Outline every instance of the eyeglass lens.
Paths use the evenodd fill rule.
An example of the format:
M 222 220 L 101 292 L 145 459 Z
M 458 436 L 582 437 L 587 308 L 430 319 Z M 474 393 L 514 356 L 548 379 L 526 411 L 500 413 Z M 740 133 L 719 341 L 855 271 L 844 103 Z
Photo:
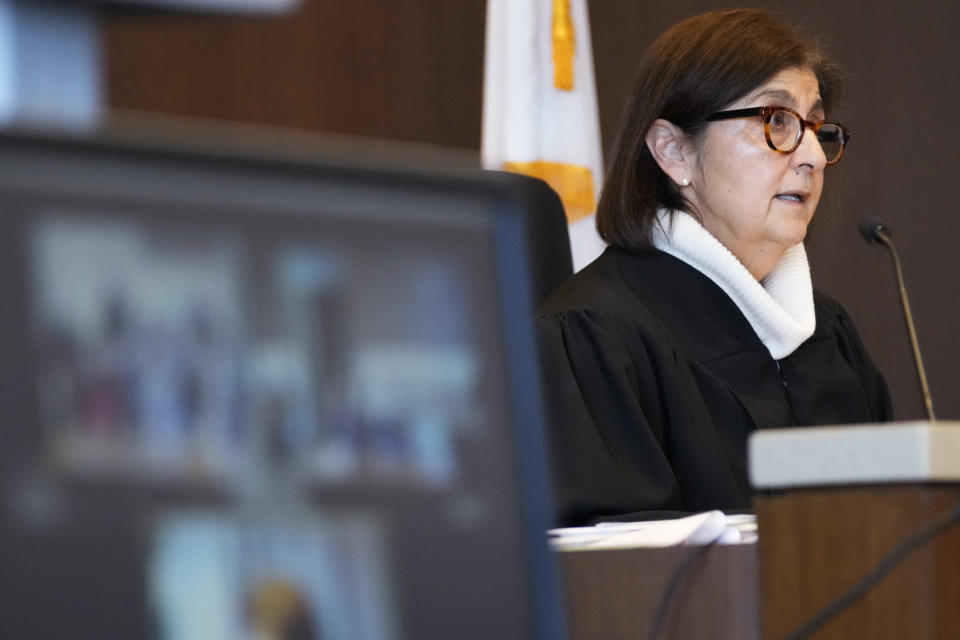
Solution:
M 842 152 L 843 144 L 843 135 L 842 131 L 837 125 L 830 123 L 824 123 L 816 132 L 817 139 L 820 143 L 828 162 L 835 160 Z
M 769 128 L 771 142 L 777 149 L 788 152 L 794 150 L 799 144 L 802 125 L 800 119 L 794 114 L 785 110 L 776 110 L 770 115 Z M 837 125 L 830 123 L 823 123 L 817 131 L 816 135 L 828 162 L 838 157 L 841 152 L 843 144 L 842 139 L 843 135 L 841 130 Z

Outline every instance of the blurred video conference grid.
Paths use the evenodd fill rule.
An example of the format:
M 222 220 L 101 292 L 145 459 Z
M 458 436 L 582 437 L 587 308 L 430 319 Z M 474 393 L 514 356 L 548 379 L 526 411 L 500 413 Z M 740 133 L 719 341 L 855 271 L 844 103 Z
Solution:
M 0 292 L 7 304 L 1 339 L 4 345 L 2 551 L 10 603 L 0 628 L 34 637 L 249 638 L 519 638 L 557 632 L 541 536 L 546 524 L 536 387 L 523 359 L 532 361 L 519 193 L 529 185 L 500 177 L 434 175 L 151 149 L 147 146 L 9 137 L 0 139 L 3 261 Z

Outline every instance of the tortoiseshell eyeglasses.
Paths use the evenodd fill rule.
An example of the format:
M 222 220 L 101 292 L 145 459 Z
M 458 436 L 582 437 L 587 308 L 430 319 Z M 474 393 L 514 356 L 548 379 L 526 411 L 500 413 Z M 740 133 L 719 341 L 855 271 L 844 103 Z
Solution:
M 828 165 L 834 165 L 839 161 L 850 138 L 850 131 L 839 123 L 831 121 L 812 121 L 804 119 L 798 112 L 787 107 L 775 106 L 764 106 L 716 112 L 705 118 L 706 122 L 759 116 L 763 119 L 766 141 L 771 149 L 784 154 L 792 153 L 799 146 L 806 128 L 810 128 L 814 133 L 824 152 Z

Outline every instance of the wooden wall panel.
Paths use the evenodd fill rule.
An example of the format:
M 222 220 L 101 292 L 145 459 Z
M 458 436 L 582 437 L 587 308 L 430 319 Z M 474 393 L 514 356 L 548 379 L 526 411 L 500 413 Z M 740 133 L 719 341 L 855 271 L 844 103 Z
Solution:
M 260 123 L 313 130 L 405 140 L 479 149 L 485 4 L 482 0 L 460 0 L 454 2 L 363 0 L 304 0 L 299 10 L 287 17 L 221 17 L 122 12 L 110 14 L 106 31 L 109 103 L 115 107 Z

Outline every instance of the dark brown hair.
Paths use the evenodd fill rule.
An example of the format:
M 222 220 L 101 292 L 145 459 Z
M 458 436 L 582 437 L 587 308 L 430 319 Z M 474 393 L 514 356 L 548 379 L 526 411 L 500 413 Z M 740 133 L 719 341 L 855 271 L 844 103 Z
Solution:
M 600 236 L 611 245 L 640 249 L 651 248 L 651 230 L 660 208 L 692 211 L 676 186 L 660 169 L 646 145 L 645 136 L 655 120 L 662 118 L 678 126 L 695 140 L 704 132 L 707 116 L 726 107 L 758 87 L 782 70 L 793 67 L 810 69 L 816 75 L 825 109 L 829 110 L 839 92 L 839 72 L 816 41 L 768 12 L 752 9 L 738 9 L 705 13 L 678 23 L 656 39 L 643 58 L 626 107 L 598 205 L 597 226 Z

